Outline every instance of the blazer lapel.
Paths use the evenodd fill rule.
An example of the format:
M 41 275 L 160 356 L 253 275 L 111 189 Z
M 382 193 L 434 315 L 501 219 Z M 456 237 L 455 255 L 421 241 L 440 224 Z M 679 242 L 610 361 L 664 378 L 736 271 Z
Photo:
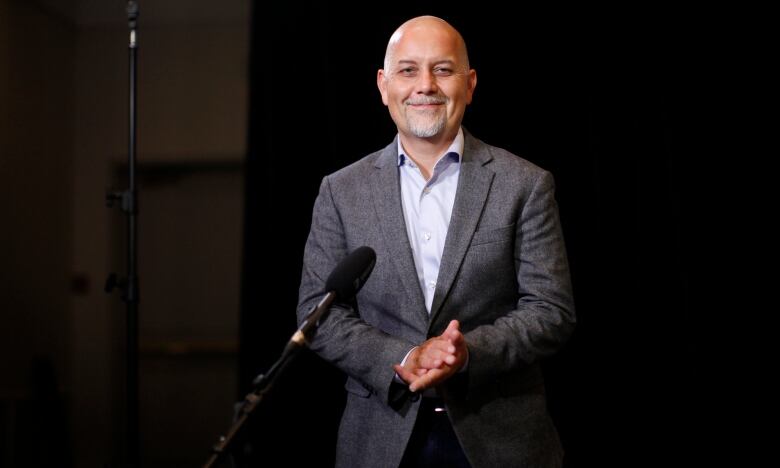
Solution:
M 395 140 L 392 144 L 385 148 L 377 159 L 375 165 L 373 198 L 375 207 L 386 245 L 388 246 L 388 253 L 396 267 L 405 290 L 427 324 L 428 318 L 423 295 L 418 279 L 411 247 L 408 238 L 401 200 L 399 179 L 397 163 L 397 144 Z
M 457 191 L 439 270 L 436 288 L 432 304 L 430 318 L 432 323 L 442 304 L 453 284 L 477 226 L 493 180 L 494 172 L 484 166 L 492 159 L 487 149 L 477 140 L 466 133 Z

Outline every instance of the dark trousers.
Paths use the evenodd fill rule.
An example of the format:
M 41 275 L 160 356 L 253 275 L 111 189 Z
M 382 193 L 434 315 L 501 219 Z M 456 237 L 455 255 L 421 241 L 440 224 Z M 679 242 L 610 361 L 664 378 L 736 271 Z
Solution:
M 437 398 L 423 398 L 413 431 L 399 468 L 471 468 L 457 439 L 442 401 Z

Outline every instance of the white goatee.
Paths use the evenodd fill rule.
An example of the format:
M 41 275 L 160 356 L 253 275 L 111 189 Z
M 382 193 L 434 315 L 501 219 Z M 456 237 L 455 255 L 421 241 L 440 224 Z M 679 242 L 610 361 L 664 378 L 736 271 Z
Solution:
M 440 104 L 446 105 L 448 99 L 443 96 L 419 96 L 404 102 L 407 106 L 405 114 L 408 128 L 412 134 L 419 138 L 427 138 L 435 136 L 443 130 L 446 125 L 447 117 L 444 109 L 428 110 L 425 111 L 413 110 L 409 112 L 409 105 Z

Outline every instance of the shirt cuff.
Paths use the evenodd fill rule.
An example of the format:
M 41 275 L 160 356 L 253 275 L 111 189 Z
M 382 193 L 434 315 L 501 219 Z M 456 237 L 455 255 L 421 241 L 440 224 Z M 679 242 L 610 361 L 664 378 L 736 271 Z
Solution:
M 401 362 L 401 366 L 403 366 L 412 352 L 413 351 L 419 347 L 415 346 L 409 350 Z M 394 379 L 396 383 L 406 384 L 400 376 L 396 373 L 395 374 Z

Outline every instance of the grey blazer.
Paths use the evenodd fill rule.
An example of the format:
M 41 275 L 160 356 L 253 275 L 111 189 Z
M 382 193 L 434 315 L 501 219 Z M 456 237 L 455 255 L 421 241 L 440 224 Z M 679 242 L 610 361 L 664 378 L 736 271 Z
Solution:
M 485 144 L 465 131 L 465 144 L 458 186 L 430 315 L 425 307 L 402 212 L 396 142 L 323 179 L 314 208 L 311 229 L 305 249 L 298 312 L 299 323 L 323 295 L 324 282 L 337 263 L 355 248 L 365 245 L 377 251 L 377 261 L 373 272 L 353 303 L 335 305 L 313 339 L 312 350 L 347 374 L 347 400 L 339 431 L 336 466 L 343 467 L 397 467 L 410 437 L 420 401 L 394 380 L 392 364 L 399 363 L 413 346 L 441 333 L 451 319 L 459 319 L 469 350 L 468 368 L 436 389 L 444 399 L 455 431 L 473 467 L 560 467 L 563 454 L 558 437 L 547 411 L 539 358 L 555 353 L 573 331 L 575 319 L 567 259 L 554 194 L 552 174 L 504 150 Z

